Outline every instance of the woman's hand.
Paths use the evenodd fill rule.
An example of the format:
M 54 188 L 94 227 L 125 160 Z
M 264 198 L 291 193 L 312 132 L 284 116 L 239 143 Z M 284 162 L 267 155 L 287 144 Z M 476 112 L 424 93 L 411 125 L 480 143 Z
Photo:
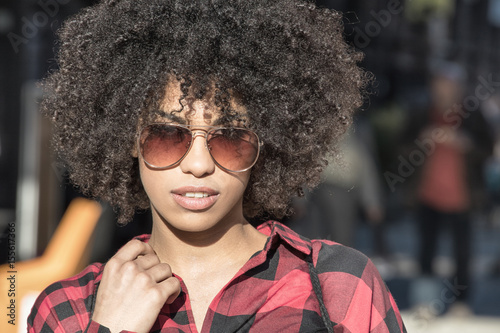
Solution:
M 125 330 L 136 332 L 149 332 L 164 304 L 173 302 L 181 291 L 179 279 L 172 277 L 171 267 L 167 264 L 161 262 L 150 245 L 138 240 L 132 240 L 120 249 L 108 262 L 105 267 L 98 291 L 94 313 L 92 319 L 96 322 L 109 328 L 113 333 Z

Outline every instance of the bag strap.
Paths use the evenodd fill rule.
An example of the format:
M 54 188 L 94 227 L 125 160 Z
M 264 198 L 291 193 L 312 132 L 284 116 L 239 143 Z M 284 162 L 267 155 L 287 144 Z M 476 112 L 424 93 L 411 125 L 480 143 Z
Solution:
M 308 264 L 309 268 L 309 272 L 314 292 L 319 302 L 320 310 L 322 319 L 327 329 L 328 333 L 334 333 L 333 328 L 328 312 L 324 303 L 321 286 L 316 268 L 313 263 L 312 254 L 307 256 L 306 260 Z

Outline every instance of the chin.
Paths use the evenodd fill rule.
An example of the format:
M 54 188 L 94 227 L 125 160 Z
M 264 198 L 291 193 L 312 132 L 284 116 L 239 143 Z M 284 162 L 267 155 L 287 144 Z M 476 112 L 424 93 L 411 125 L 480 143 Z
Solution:
M 170 227 L 175 229 L 178 231 L 186 233 L 201 233 L 209 231 L 215 227 L 217 223 L 205 223 L 202 221 L 198 221 L 188 220 L 190 221 L 185 221 L 174 224 L 170 224 Z
M 163 214 L 162 215 L 160 211 L 156 211 L 155 215 L 157 220 L 160 221 L 170 229 L 178 232 L 193 233 L 199 233 L 209 231 L 213 229 L 219 224 L 220 219 L 213 216 L 208 216 L 212 214 L 207 214 L 207 212 L 189 212 L 175 216 L 172 216 L 172 214 Z M 155 216 L 153 218 L 155 223 Z

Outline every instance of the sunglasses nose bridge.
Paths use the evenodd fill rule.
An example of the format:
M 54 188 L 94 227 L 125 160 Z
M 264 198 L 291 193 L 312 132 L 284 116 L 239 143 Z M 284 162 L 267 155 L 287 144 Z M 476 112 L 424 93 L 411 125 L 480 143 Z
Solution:
M 192 142 L 194 142 L 195 138 L 199 136 L 205 138 L 205 146 L 209 151 L 208 142 L 208 132 L 200 130 L 193 130 L 195 131 L 191 131 L 192 135 L 191 143 Z
M 207 132 L 199 130 L 194 130 L 196 131 L 192 131 L 192 137 L 193 139 L 198 136 L 207 137 Z

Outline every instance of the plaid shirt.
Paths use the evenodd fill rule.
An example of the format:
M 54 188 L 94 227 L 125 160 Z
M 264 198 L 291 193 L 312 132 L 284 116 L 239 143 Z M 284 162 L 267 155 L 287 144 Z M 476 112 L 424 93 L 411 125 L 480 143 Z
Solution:
M 263 250 L 252 256 L 236 275 L 218 294 L 210 305 L 201 332 L 327 332 L 321 316 L 319 302 L 313 289 L 306 257 L 311 255 L 317 270 L 325 303 L 335 332 L 375 333 L 382 332 L 406 332 L 396 304 L 374 265 L 367 257 L 352 249 L 330 241 L 322 240 L 309 241 L 278 222 L 268 222 L 258 227 L 260 232 L 270 236 Z M 37 300 L 28 319 L 28 332 L 110 332 L 107 328 L 91 320 L 98 286 L 102 276 L 104 264 L 92 264 L 76 276 L 53 284 L 44 290 Z M 181 282 L 182 292 L 173 304 L 165 304 L 150 332 L 197 332 L 186 287 L 181 278 L 176 276 Z M 137 238 L 147 242 L 149 236 L 145 235 Z

